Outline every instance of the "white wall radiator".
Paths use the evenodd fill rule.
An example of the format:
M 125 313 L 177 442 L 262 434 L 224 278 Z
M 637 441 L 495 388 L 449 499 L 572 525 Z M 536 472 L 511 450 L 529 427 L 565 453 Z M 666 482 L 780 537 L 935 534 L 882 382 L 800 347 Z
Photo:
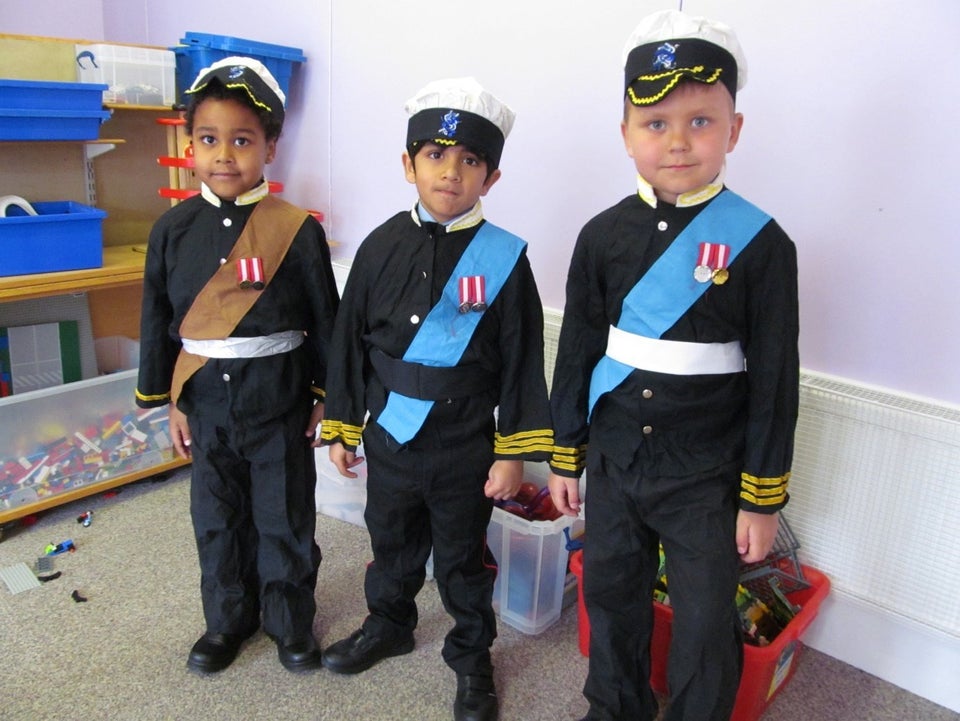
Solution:
M 802 544 L 802 558 L 831 577 L 834 589 L 960 640 L 960 409 L 811 372 L 801 372 L 801 402 L 791 484 L 792 498 L 785 513 Z

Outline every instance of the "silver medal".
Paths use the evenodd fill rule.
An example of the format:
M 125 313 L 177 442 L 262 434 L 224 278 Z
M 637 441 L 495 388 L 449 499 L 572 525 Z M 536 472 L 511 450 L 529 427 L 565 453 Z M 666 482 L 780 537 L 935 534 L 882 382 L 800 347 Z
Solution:
M 703 265 L 696 265 L 694 272 L 694 277 L 697 282 L 704 283 L 711 281 L 713 276 L 713 271 L 709 266 Z

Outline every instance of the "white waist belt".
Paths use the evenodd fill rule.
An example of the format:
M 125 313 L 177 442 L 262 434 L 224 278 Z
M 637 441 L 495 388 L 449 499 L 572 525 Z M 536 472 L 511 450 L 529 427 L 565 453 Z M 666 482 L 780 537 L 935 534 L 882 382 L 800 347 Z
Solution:
M 609 332 L 606 354 L 613 359 L 638 369 L 654 372 L 679 375 L 724 374 L 736 373 L 745 371 L 745 360 L 739 342 L 715 343 L 699 343 L 654 339 L 624 331 L 612 325 Z
M 190 353 L 210 358 L 249 358 L 270 356 L 290 351 L 300 346 L 304 341 L 304 331 L 291 330 L 258 337 L 230 337 L 226 339 L 201 340 L 181 339 L 184 350 Z

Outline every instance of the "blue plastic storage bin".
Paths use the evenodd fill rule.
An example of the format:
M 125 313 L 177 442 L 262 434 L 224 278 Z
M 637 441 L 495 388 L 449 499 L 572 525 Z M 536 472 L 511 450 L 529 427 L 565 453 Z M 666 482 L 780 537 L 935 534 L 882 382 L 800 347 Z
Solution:
M 95 140 L 98 136 L 101 123 L 110 117 L 110 112 L 103 109 L 102 96 L 108 86 L 104 84 L 68 82 L 31 81 L 8 79 L 0 79 L 0 140 Z
M 301 63 L 307 61 L 301 49 L 244 39 L 205 33 L 187 32 L 180 41 L 181 45 L 170 48 L 176 54 L 176 77 L 177 99 L 179 103 L 187 103 L 184 92 L 193 82 L 200 71 L 218 61 L 231 56 L 241 56 L 250 57 L 262 62 L 275 78 L 283 93 L 289 97 L 289 84 L 295 63 Z
M 94 140 L 98 138 L 101 123 L 110 117 L 110 111 L 70 111 L 6 109 L 0 108 L 0 140 L 9 141 L 34 140 L 59 141 L 78 140 Z
M 31 204 L 39 215 L 32 217 L 14 205 L 7 209 L 8 215 L 0 217 L 0 276 L 8 276 L 103 267 L 102 221 L 108 215 L 102 210 L 71 201 L 48 201 Z

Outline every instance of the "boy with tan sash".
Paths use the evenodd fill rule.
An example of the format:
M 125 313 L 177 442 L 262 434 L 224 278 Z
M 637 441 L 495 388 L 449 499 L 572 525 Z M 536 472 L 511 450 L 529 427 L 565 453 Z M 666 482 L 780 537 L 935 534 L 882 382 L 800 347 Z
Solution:
M 137 402 L 142 408 L 169 404 L 173 446 L 181 456 L 192 459 L 191 510 L 201 569 L 201 592 L 206 631 L 189 652 L 187 666 L 201 672 L 217 672 L 232 664 L 241 644 L 261 627 L 276 642 L 281 663 L 292 671 L 319 667 L 321 658 L 312 631 L 315 609 L 314 591 L 321 554 L 315 542 L 315 493 L 314 435 L 322 418 L 328 344 L 339 303 L 323 229 L 311 215 L 269 194 L 263 168 L 274 159 L 284 116 L 284 95 L 268 70 L 255 59 L 232 57 L 204 69 L 187 92 L 191 98 L 186 117 L 202 192 L 168 211 L 155 224 L 149 240 L 145 273 Z

